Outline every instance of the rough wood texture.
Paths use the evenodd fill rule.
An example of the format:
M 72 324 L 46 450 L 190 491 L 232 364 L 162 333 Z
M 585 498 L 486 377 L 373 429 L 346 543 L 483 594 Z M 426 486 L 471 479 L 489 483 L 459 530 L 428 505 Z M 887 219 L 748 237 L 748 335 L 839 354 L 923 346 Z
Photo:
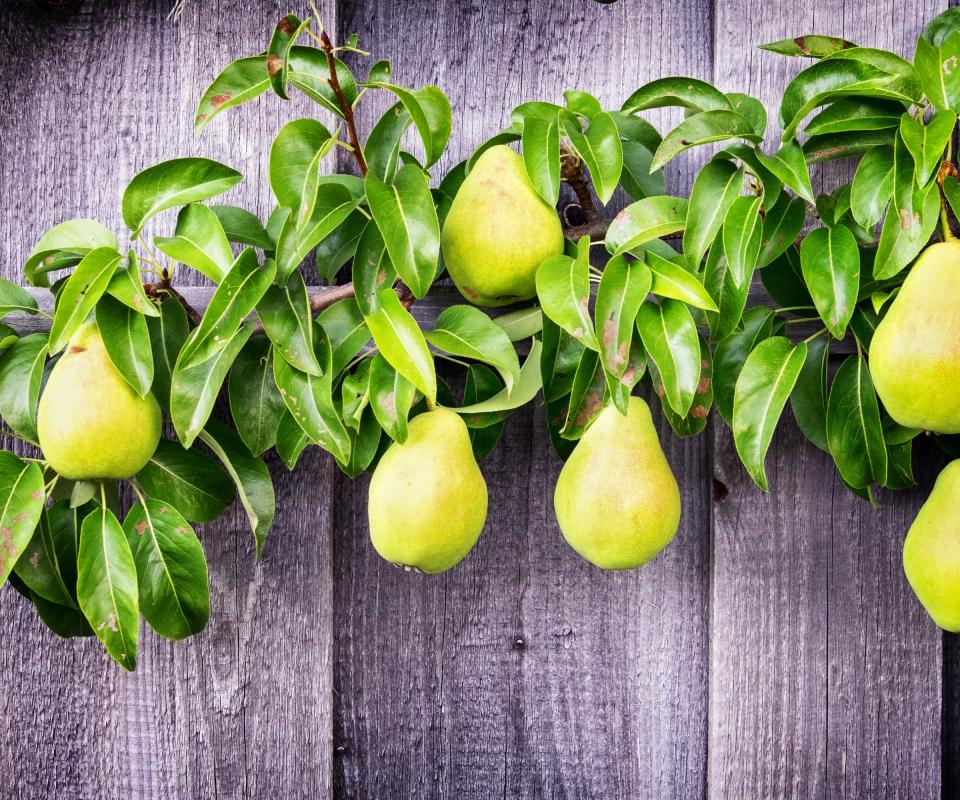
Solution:
M 960 644 L 940 636 L 907 589 L 899 564 L 901 539 L 941 460 L 925 450 L 916 491 L 884 497 L 884 508 L 874 511 L 843 490 L 827 457 L 803 441 L 787 418 L 767 457 L 772 491 L 764 496 L 748 481 L 726 432 L 679 442 L 661 423 L 664 446 L 683 490 L 684 518 L 676 541 L 662 557 L 638 573 L 604 574 L 577 558 L 561 539 L 552 511 L 552 491 L 560 466 L 545 435 L 542 407 L 528 407 L 511 418 L 500 446 L 482 466 L 490 487 L 490 523 L 470 559 L 444 577 L 407 574 L 380 561 L 366 538 L 366 478 L 350 482 L 319 452 L 305 454 L 294 481 L 277 461 L 278 517 L 262 561 L 255 563 L 249 531 L 239 509 L 201 533 L 211 566 L 212 620 L 206 633 L 185 643 L 166 643 L 145 629 L 139 671 L 130 677 L 109 663 L 95 643 L 56 641 L 10 589 L 0 591 L 0 673 L 11 678 L 0 696 L 0 795 L 22 798 L 510 797 L 687 798 L 936 798 L 960 794 Z M 14 0 L 0 14 L 0 40 L 8 57 L 0 73 L 0 188 L 8 212 L 0 218 L 0 275 L 15 279 L 38 231 L 66 217 L 89 215 L 120 228 L 119 189 L 140 168 L 173 155 L 202 154 L 234 165 L 248 176 L 230 200 L 265 215 L 270 208 L 266 143 L 290 117 L 316 113 L 306 102 L 263 98 L 192 135 L 191 115 L 202 88 L 230 58 L 264 49 L 273 23 L 288 7 L 281 1 L 188 0 L 180 23 L 165 20 L 173 0 L 81 0 L 77 10 L 58 14 L 27 0 Z M 441 85 L 455 106 L 454 136 L 439 175 L 505 124 L 510 107 L 530 98 L 560 100 L 563 88 L 591 89 L 607 104 L 619 104 L 634 87 L 663 74 L 690 74 L 771 99 L 802 64 L 753 49 L 760 42 L 818 30 L 909 53 L 920 25 L 940 8 L 931 0 L 909 9 L 898 3 L 679 0 L 665 5 L 627 0 L 614 4 L 536 0 L 447 3 L 328 0 L 321 6 L 328 29 L 360 33 L 361 46 L 393 61 L 399 83 Z M 685 191 L 699 158 L 680 160 L 667 176 L 670 190 Z M 430 322 L 452 291 L 415 306 L 419 320 Z M 367 131 L 389 99 L 371 96 L 359 121 Z M 197 285 L 184 291 L 201 306 L 210 291 Z M 650 117 L 663 124 L 680 118 L 669 110 Z

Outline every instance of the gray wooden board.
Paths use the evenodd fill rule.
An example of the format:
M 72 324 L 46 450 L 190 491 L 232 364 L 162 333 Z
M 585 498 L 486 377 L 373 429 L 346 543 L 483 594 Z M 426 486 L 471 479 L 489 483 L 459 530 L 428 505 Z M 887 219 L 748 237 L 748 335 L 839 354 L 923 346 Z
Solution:
M 130 677 L 109 663 L 96 643 L 56 641 L 9 588 L 0 595 L 0 674 L 10 676 L 0 694 L 0 796 L 25 797 L 683 797 L 939 797 L 960 792 L 960 645 L 939 636 L 907 589 L 900 567 L 901 537 L 936 474 L 938 456 L 924 452 L 917 491 L 885 496 L 878 512 L 845 493 L 827 457 L 803 441 L 788 414 L 767 458 L 772 494 L 759 494 L 738 464 L 727 432 L 680 441 L 660 422 L 663 444 L 683 489 L 684 515 L 678 539 L 661 558 L 637 573 L 605 574 L 578 559 L 562 540 L 552 514 L 552 490 L 560 465 L 545 435 L 542 407 L 529 407 L 512 417 L 498 450 L 482 464 L 492 500 L 488 527 L 471 557 L 448 575 L 432 578 L 402 572 L 380 561 L 366 539 L 366 478 L 350 482 L 318 451 L 305 455 L 295 480 L 272 458 L 278 493 L 278 518 L 261 563 L 255 563 L 247 523 L 238 508 L 201 533 L 211 568 L 212 622 L 206 633 L 185 643 L 167 643 L 143 628 L 139 671 Z M 206 155 L 238 167 L 248 179 L 227 198 L 264 216 L 270 209 L 266 143 L 285 120 L 315 112 L 306 103 L 265 97 L 193 134 L 192 111 L 203 87 L 230 58 L 262 50 L 284 3 L 188 0 L 180 23 L 166 21 L 170 0 L 121 3 L 82 1 L 78 10 L 59 14 L 19 0 L 0 11 L 0 37 L 9 58 L 0 73 L 0 196 L 8 210 L 0 219 L 0 275 L 14 279 L 39 230 L 70 216 L 92 215 L 119 229 L 119 189 L 139 168 L 178 154 Z M 940 7 L 928 0 L 907 12 L 900 3 L 677 2 L 542 2 L 426 3 L 342 2 L 339 13 L 324 3 L 325 25 L 341 34 L 359 32 L 362 47 L 392 60 L 401 84 L 438 83 L 451 96 L 456 116 L 450 152 L 436 168 L 439 175 L 506 123 L 509 108 L 526 99 L 560 100 L 562 88 L 593 89 L 605 104 L 618 104 L 634 87 L 663 74 L 691 74 L 771 99 L 802 64 L 754 50 L 758 42 L 816 30 L 910 53 L 918 27 Z M 681 159 L 668 175 L 669 190 L 685 192 L 698 159 Z M 389 100 L 371 96 L 359 120 L 366 131 Z M 447 290 L 415 311 L 424 323 L 453 295 Z M 674 112 L 656 112 L 654 122 L 676 121 Z M 189 290 L 201 306 L 209 290 Z

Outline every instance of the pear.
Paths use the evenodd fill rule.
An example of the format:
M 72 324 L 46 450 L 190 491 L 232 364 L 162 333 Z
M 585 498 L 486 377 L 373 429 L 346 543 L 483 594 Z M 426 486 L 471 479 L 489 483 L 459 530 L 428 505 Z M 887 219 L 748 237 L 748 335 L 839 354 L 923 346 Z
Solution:
M 919 257 L 874 333 L 869 352 L 870 371 L 877 392 L 887 411 L 895 421 L 907 427 L 942 433 L 960 433 L 960 274 L 960 242 L 949 241 L 930 246 Z
M 960 514 L 960 460 L 955 460 L 946 466 L 939 475 L 930 496 L 921 508 L 904 542 L 903 561 L 906 576 L 917 597 L 937 625 L 950 632 L 960 633 L 960 530 L 955 522 Z
M 445 219 L 442 234 L 442 251 L 445 266 L 460 292 L 474 304 L 488 307 L 499 306 L 535 297 L 535 275 L 540 264 L 548 257 L 564 253 L 564 239 L 558 215 L 537 193 L 529 179 L 523 161 L 517 153 L 505 145 L 497 145 L 486 150 L 479 158 L 461 186 Z
M 630 397 L 627 416 L 611 406 L 603 410 L 584 434 L 564 465 L 556 485 L 554 501 L 556 517 L 565 539 L 585 559 L 604 569 L 631 569 L 643 565 L 663 550 L 673 538 L 678 528 L 681 510 L 679 488 L 661 448 L 648 406 L 640 397 Z
M 37 428 L 40 446 L 48 465 L 65 478 L 76 480 L 121 479 L 135 475 L 149 460 L 159 443 L 161 429 L 161 409 L 151 393 L 141 398 L 126 382 L 110 360 L 96 324 L 88 321 L 71 338 L 66 350 L 50 373 L 38 405 Z
M 375 549 L 386 560 L 427 573 L 442 573 L 458 563 L 471 551 L 484 526 L 487 512 L 487 487 L 473 454 L 467 428 L 460 416 L 447 409 L 437 408 L 417 416 L 409 423 L 407 439 L 402 443 L 393 443 L 383 455 L 375 470 L 369 487 L 368 510 L 370 536 Z

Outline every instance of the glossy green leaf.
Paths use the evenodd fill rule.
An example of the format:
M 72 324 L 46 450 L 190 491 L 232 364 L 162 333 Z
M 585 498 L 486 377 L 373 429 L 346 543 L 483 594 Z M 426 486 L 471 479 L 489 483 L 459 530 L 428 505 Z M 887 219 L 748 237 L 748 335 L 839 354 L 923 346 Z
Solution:
M 288 99 L 287 92 L 287 87 L 290 68 L 289 57 L 292 49 L 302 32 L 310 25 L 311 19 L 301 21 L 295 14 L 287 14 L 277 23 L 269 44 L 266 56 L 266 67 L 271 86 L 276 94 L 283 99 Z
M 851 131 L 868 131 L 898 128 L 904 109 L 902 104 L 894 101 L 853 96 L 842 98 L 827 106 L 806 126 L 805 131 L 809 136 L 843 133 Z
M 340 106 L 340 102 L 329 83 L 330 76 L 328 59 L 323 51 L 315 47 L 294 45 L 290 50 L 287 59 L 289 65 L 288 82 L 311 99 L 342 119 L 344 113 Z M 340 87 L 346 101 L 351 107 L 357 102 L 358 90 L 355 78 L 350 70 L 340 59 L 335 57 L 334 64 Z
M 392 285 L 396 277 L 396 271 L 392 264 L 381 234 L 375 222 L 371 221 L 367 223 L 360 237 L 352 266 L 352 276 L 357 303 L 365 315 L 376 312 L 379 292 Z
M 77 567 L 77 512 L 70 508 L 66 501 L 60 501 L 47 508 L 43 508 L 39 521 L 31 539 L 16 564 L 15 573 L 29 588 L 32 594 L 55 604 L 77 609 L 76 595 Z
M 464 392 L 464 405 L 472 405 L 491 398 L 503 390 L 503 386 L 496 374 L 483 364 L 473 364 L 467 371 Z M 503 432 L 505 421 L 499 414 L 487 415 L 498 419 L 493 424 L 469 428 L 468 432 L 475 459 L 479 462 L 488 456 L 496 446 Z
M 661 407 L 668 422 L 678 436 L 689 437 L 697 435 L 705 429 L 714 400 L 713 361 L 709 343 L 700 336 L 701 377 L 696 389 L 690 410 L 686 416 L 677 415 L 667 403 L 662 403 Z M 663 387 L 662 382 L 654 364 L 651 368 L 651 377 L 656 391 L 660 394 Z
M 762 196 L 742 196 L 736 198 L 729 208 L 723 221 L 722 238 L 724 253 L 732 278 L 738 286 L 750 281 L 757 264 L 763 239 L 763 221 L 761 217 L 763 202 Z
M 317 272 L 323 282 L 331 284 L 336 282 L 336 277 L 343 265 L 354 258 L 361 235 L 368 223 L 368 217 L 358 209 L 351 212 L 339 226 L 319 243 L 315 249 L 316 265 Z
M 289 412 L 285 412 L 278 425 L 276 440 L 276 451 L 286 466 L 291 471 L 295 468 L 301 454 L 311 443 L 307 435 Z
M 210 420 L 199 435 L 204 442 L 217 456 L 236 485 L 238 497 L 243 505 L 254 536 L 257 558 L 261 555 L 264 543 L 273 521 L 275 513 L 275 493 L 269 471 L 261 458 L 250 455 L 242 441 L 232 429 L 216 420 Z
M 332 362 L 334 377 L 350 363 L 361 349 L 371 338 L 371 334 L 356 302 L 351 298 L 346 298 L 330 306 L 319 315 L 317 320 L 330 341 L 333 352 Z
M 247 246 L 255 247 L 265 251 L 273 251 L 274 243 L 260 219 L 252 213 L 240 207 L 224 204 L 215 204 L 207 207 L 215 214 L 221 225 L 228 241 Z
M 827 429 L 828 372 L 829 362 L 829 337 L 819 337 L 809 341 L 806 357 L 791 395 L 791 405 L 797 424 L 808 440 L 824 451 L 828 451 Z
M 812 58 L 822 58 L 839 50 L 856 46 L 851 42 L 840 38 L 818 35 L 806 35 L 777 41 L 757 46 L 761 49 L 789 56 L 802 56 Z
M 107 288 L 122 257 L 117 251 L 110 248 L 98 248 L 86 254 L 67 280 L 59 294 L 50 333 L 48 347 L 50 354 L 55 354 L 65 347 L 73 335 L 86 320 Z
M 809 309 L 811 313 L 815 311 L 815 306 L 804 281 L 798 248 L 792 245 L 787 248 L 785 252 L 772 263 L 761 271 L 761 276 L 764 286 L 775 301 L 783 307 L 797 309 Z
M 0 319 L 15 311 L 21 311 L 30 314 L 36 313 L 38 306 L 36 300 L 27 290 L 15 283 L 6 279 L 0 278 Z
M 429 167 L 438 161 L 444 151 L 452 129 L 452 113 L 449 102 L 443 92 L 435 86 L 427 86 L 417 90 L 411 90 L 393 84 L 380 82 L 368 82 L 366 86 L 388 90 L 396 96 L 410 115 L 424 145 L 426 156 L 425 166 Z
M 599 351 L 600 347 L 590 317 L 590 297 L 589 262 L 580 258 L 575 259 L 565 255 L 549 257 L 537 270 L 536 279 L 537 294 L 544 314 L 590 349 Z
M 573 440 L 578 440 L 603 409 L 607 388 L 604 369 L 599 354 L 591 350 L 584 350 L 573 381 L 565 422 L 560 432 L 561 437 Z
M 914 57 L 914 62 L 925 94 L 932 105 L 939 110 L 956 109 L 960 108 L 960 72 L 956 68 L 960 54 L 960 32 L 954 30 L 934 44 L 926 37 L 922 37 L 918 40 Z
M 130 509 L 123 523 L 123 529 L 130 547 L 136 567 L 140 610 L 146 620 L 157 633 L 169 639 L 179 640 L 202 631 L 209 619 L 210 603 L 207 566 L 202 546 L 191 526 L 172 505 L 160 500 L 147 499 L 145 503 L 137 503 Z
M 860 355 L 852 355 L 845 360 L 837 372 L 830 391 L 827 409 L 827 437 L 829 450 L 845 483 L 855 488 L 865 488 L 874 483 L 884 484 L 887 478 L 887 452 L 877 398 L 866 362 Z
M 650 82 L 637 89 L 624 103 L 622 107 L 624 113 L 633 114 L 646 109 L 675 106 L 683 107 L 695 112 L 715 110 L 733 110 L 730 102 L 724 94 L 710 84 L 697 79 L 686 77 L 665 77 Z
M 545 401 L 549 403 L 559 399 L 571 391 L 574 376 L 581 359 L 584 348 L 579 341 L 567 333 L 546 315 L 543 319 L 542 348 L 540 369 Z
M 285 404 L 274 379 L 273 364 L 275 349 L 265 337 L 253 337 L 245 345 L 231 368 L 228 382 L 229 402 L 233 421 L 239 435 L 253 455 L 261 455 L 275 444 L 278 424 L 286 409 Z
M 310 298 L 302 275 L 296 271 L 290 276 L 285 287 L 270 285 L 257 305 L 257 312 L 267 336 L 280 356 L 292 366 L 303 372 L 318 376 L 322 373 L 316 358 L 313 339 L 313 317 Z
M 38 443 L 36 424 L 37 410 L 47 351 L 47 334 L 35 333 L 18 339 L 0 355 L 0 418 L 18 435 L 31 442 Z
M 758 99 L 746 94 L 731 91 L 727 96 L 734 110 L 749 121 L 754 132 L 759 136 L 763 137 L 767 126 L 767 112 L 762 102 Z
M 176 442 L 166 439 L 161 439 L 155 453 L 136 476 L 137 481 L 150 498 L 167 501 L 190 521 L 201 523 L 215 521 L 235 500 L 235 491 L 231 480 L 217 464 L 194 448 L 185 449 Z
M 272 282 L 276 271 L 276 264 L 269 258 L 264 265 L 260 266 L 256 251 L 247 247 L 238 257 L 214 293 L 198 327 L 192 331 L 182 349 L 178 361 L 178 367 L 188 369 L 208 361 L 229 344 L 242 323 L 257 305 Z
M 194 117 L 194 129 L 199 130 L 221 112 L 229 108 L 234 107 L 253 99 L 265 92 L 271 86 L 263 55 L 238 59 L 228 64 L 206 89 L 199 102 Z
M 169 409 L 171 380 L 180 351 L 189 333 L 189 323 L 183 305 L 175 298 L 170 297 L 163 300 L 159 305 L 160 316 L 146 319 L 153 354 L 154 372 L 152 391 L 163 409 Z
M 403 306 L 392 287 L 380 291 L 377 311 L 365 317 L 368 328 L 382 355 L 397 371 L 425 395 L 431 402 L 435 402 L 437 387 L 434 363 L 422 332 L 414 319 Z
M 357 428 L 348 430 L 351 443 L 350 457 L 347 462 L 337 462 L 338 466 L 349 478 L 354 479 L 369 467 L 377 455 L 382 433 L 382 428 L 370 408 L 364 408 L 361 413 Z
M 509 392 L 519 377 L 520 366 L 515 349 L 504 331 L 491 320 L 489 316 L 475 306 L 457 305 L 444 309 L 438 317 L 433 330 L 426 333 L 426 340 L 433 346 L 453 355 L 473 359 L 493 366 L 500 374 Z
M 744 313 L 742 327 L 726 336 L 717 344 L 712 363 L 713 371 L 712 377 L 714 397 L 718 412 L 728 425 L 732 424 L 736 381 L 748 356 L 761 341 L 770 337 L 774 331 L 774 316 L 770 309 L 755 306 Z
M 764 166 L 800 197 L 813 204 L 814 198 L 809 174 L 803 151 L 796 141 L 786 141 L 776 154 L 769 156 L 758 151 L 758 157 Z
M 403 443 L 407 437 L 407 422 L 416 393 L 415 387 L 394 369 L 382 355 L 378 354 L 372 359 L 369 378 L 370 405 L 379 423 L 393 441 Z
M 401 141 L 406 130 L 412 123 L 412 119 L 402 103 L 398 102 L 386 110 L 371 130 L 364 146 L 364 154 L 369 171 L 373 172 L 378 178 L 386 183 L 391 183 L 395 177 L 399 162 Z
M 789 248 L 796 240 L 803 228 L 806 214 L 806 205 L 800 198 L 791 198 L 784 193 L 764 217 L 760 252 L 757 264 L 761 268 L 770 264 Z
M 801 268 L 804 279 L 823 322 L 836 338 L 842 339 L 854 310 L 858 294 L 860 278 L 860 260 L 859 249 L 852 233 L 844 226 L 840 225 L 832 228 L 819 228 L 806 235 L 800 247 Z
M 318 172 L 320 161 L 334 146 L 336 139 L 324 125 L 314 119 L 298 119 L 286 123 L 277 134 L 270 148 L 269 163 L 269 174 L 270 184 L 279 205 L 289 208 L 296 212 L 305 201 L 312 202 L 312 198 L 304 197 L 311 175 Z
M 605 239 L 605 247 L 611 254 L 618 255 L 634 249 L 657 238 L 682 230 L 686 224 L 688 205 L 686 199 L 668 196 L 655 196 L 636 201 L 621 211 L 610 224 Z
M 149 167 L 134 176 L 124 191 L 122 201 L 122 212 L 124 221 L 136 238 L 146 221 L 162 211 L 176 206 L 190 204 L 216 196 L 237 184 L 243 178 L 239 172 L 218 162 L 203 158 L 177 158 Z
M 938 168 L 944 156 L 944 152 L 956 126 L 957 116 L 954 111 L 940 111 L 930 118 L 925 124 L 916 120 L 908 112 L 902 115 L 900 123 L 900 134 L 915 163 L 915 181 L 918 186 L 924 186 Z
M 609 202 L 620 179 L 623 163 L 623 152 L 616 123 L 609 113 L 602 112 L 590 118 L 587 130 L 582 132 L 578 118 L 568 114 L 562 114 L 563 130 L 573 149 L 586 165 L 598 197 L 603 204 Z
M 703 284 L 719 311 L 715 312 L 709 311 L 705 314 L 713 339 L 717 341 L 728 335 L 738 326 L 745 307 L 750 288 L 750 280 L 739 283 L 730 269 L 718 234 L 718 239 L 709 251 L 703 275 Z
M 77 593 L 80 607 L 95 633 L 112 657 L 126 670 L 134 671 L 136 663 L 139 617 L 137 571 L 129 545 L 121 525 L 109 508 L 99 506 L 83 520 L 78 555 L 78 572 Z
M 658 296 L 676 299 L 695 307 L 716 312 L 718 308 L 699 278 L 680 264 L 668 260 L 653 252 L 647 252 L 644 257 L 652 276 L 650 292 Z
M 881 218 L 892 197 L 894 184 L 894 152 L 892 147 L 876 147 L 867 152 L 858 165 L 851 187 L 850 198 L 851 210 L 854 220 L 862 226 L 872 228 Z
M 110 360 L 124 379 L 138 395 L 143 396 L 149 392 L 153 382 L 154 372 L 153 352 L 146 317 L 109 295 L 104 295 L 99 301 L 96 308 L 96 321 L 106 350 Z
M 529 354 L 521 368 L 519 380 L 515 382 L 513 391 L 509 392 L 505 389 L 492 397 L 474 404 L 467 405 L 454 409 L 462 415 L 471 414 L 481 414 L 512 410 L 520 407 L 533 400 L 542 387 L 540 367 L 540 358 L 543 344 L 538 340 L 533 340 Z
M 641 143 L 625 138 L 621 143 L 623 158 L 623 165 L 620 177 L 620 184 L 631 199 L 638 200 L 648 197 L 667 194 L 662 171 L 651 172 L 653 153 Z
M 683 238 L 683 250 L 689 268 L 694 271 L 698 270 L 703 257 L 719 232 L 728 211 L 743 189 L 744 170 L 725 160 L 715 160 L 710 162 L 699 172 L 691 190 Z
M 653 158 L 652 167 L 657 169 L 663 166 L 680 153 L 693 147 L 708 143 L 737 138 L 758 143 L 763 137 L 757 135 L 748 119 L 737 112 L 724 110 L 710 110 L 695 114 L 687 118 L 671 131 L 665 135 Z
M 160 312 L 157 306 L 146 293 L 143 282 L 136 253 L 131 249 L 127 255 L 127 266 L 118 266 L 107 288 L 107 293 L 132 309 L 148 317 L 159 317 Z
M 550 119 L 532 117 L 525 120 L 521 139 L 522 155 L 526 171 L 534 188 L 549 205 L 555 206 L 559 198 L 560 182 L 560 135 L 558 118 Z
M 767 491 L 767 479 L 764 466 L 765 456 L 771 442 L 774 431 L 806 358 L 807 344 L 801 343 L 796 345 L 785 337 L 777 336 L 761 341 L 747 358 L 738 376 L 735 389 L 732 427 L 737 452 L 752 478 L 761 489 Z
M 649 302 L 642 303 L 637 318 L 637 327 L 647 354 L 656 366 L 662 380 L 667 401 L 678 415 L 685 416 L 689 413 L 701 374 L 700 344 L 695 323 L 686 305 L 676 300 L 665 299 L 659 305 Z
M 596 338 L 600 345 L 600 355 L 603 366 L 611 375 L 620 378 L 628 368 L 630 351 L 636 317 L 640 307 L 650 290 L 652 279 L 651 270 L 641 261 L 628 262 L 623 256 L 614 256 L 609 260 L 604 269 L 597 292 L 595 311 Z
M 25 462 L 9 451 L 0 451 L 0 587 L 6 581 L 21 555 L 27 547 L 40 520 L 45 498 L 43 473 L 37 462 Z
M 542 310 L 535 305 L 528 308 L 520 308 L 493 318 L 494 323 L 504 331 L 510 341 L 514 342 L 529 338 L 541 331 L 543 326 L 543 319 Z
M 46 261 L 54 261 L 57 254 L 65 252 L 75 256 L 82 256 L 95 249 L 106 248 L 117 250 L 119 246 L 116 236 L 102 224 L 92 219 L 82 218 L 65 221 L 54 226 L 45 232 L 33 248 L 24 265 L 24 274 L 29 283 L 36 285 L 47 285 L 44 277 L 37 274 L 48 265 Z
M 234 256 L 225 232 L 216 214 L 206 206 L 194 203 L 186 206 L 179 213 L 174 237 L 154 237 L 154 243 L 159 250 L 175 260 L 192 267 L 216 282 L 221 281 L 234 261 Z

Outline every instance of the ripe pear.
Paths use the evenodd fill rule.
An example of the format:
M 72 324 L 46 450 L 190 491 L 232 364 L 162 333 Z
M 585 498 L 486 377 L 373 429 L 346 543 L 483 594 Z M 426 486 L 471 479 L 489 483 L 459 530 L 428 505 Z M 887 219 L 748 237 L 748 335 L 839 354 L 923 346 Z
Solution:
M 438 408 L 417 416 L 409 424 L 405 443 L 393 443 L 383 455 L 373 474 L 369 488 L 368 509 L 370 536 L 375 549 L 386 560 L 430 574 L 444 572 L 460 562 L 473 547 L 484 526 L 487 512 L 487 487 L 473 454 L 467 428 L 460 416 L 447 409 Z
M 925 250 L 912 268 L 884 318 L 877 327 L 871 342 L 869 357 L 871 376 L 883 405 L 894 420 L 904 426 L 942 433 L 960 433 L 960 281 L 960 242 L 949 241 L 932 245 Z
M 642 398 L 630 397 L 627 416 L 611 406 L 603 410 L 581 438 L 562 469 L 556 486 L 554 501 L 557 520 L 567 542 L 585 559 L 604 569 L 631 569 L 643 565 L 663 550 L 673 538 L 678 528 L 681 510 L 679 487 L 661 448 L 648 406 Z
M 960 530 L 955 522 L 960 514 L 960 460 L 955 460 L 946 466 L 939 475 L 930 496 L 921 508 L 904 542 L 903 561 L 906 576 L 917 597 L 937 625 L 950 632 L 960 633 Z
M 51 371 L 38 405 L 37 428 L 40 446 L 48 465 L 65 478 L 76 480 L 121 479 L 134 475 L 147 463 L 157 447 L 161 432 L 161 409 L 151 393 L 141 397 L 126 382 L 110 360 L 96 324 L 89 321 L 83 325 L 71 339 L 65 352 Z
M 475 305 L 494 307 L 532 298 L 536 295 L 535 278 L 538 267 L 546 258 L 563 253 L 564 239 L 558 215 L 537 193 L 529 179 L 523 161 L 517 153 L 505 145 L 490 147 L 481 155 L 459 189 L 445 220 L 442 233 L 442 249 L 445 266 L 460 292 Z

